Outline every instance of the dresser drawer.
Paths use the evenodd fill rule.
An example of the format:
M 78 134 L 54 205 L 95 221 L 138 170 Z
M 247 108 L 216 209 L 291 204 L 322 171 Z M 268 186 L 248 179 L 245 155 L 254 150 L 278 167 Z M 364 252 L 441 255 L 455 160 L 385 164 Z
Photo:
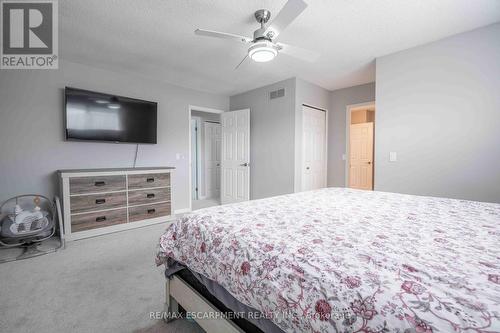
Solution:
M 126 192 L 118 192 L 116 193 L 105 193 L 101 194 L 89 195 L 74 196 L 70 197 L 70 205 L 72 214 L 113 208 L 126 207 L 127 203 L 126 196 Z
M 129 199 L 129 205 L 131 206 L 157 202 L 166 201 L 170 201 L 170 188 L 157 188 L 159 189 L 140 190 L 128 191 Z
M 142 220 L 171 215 L 171 203 L 159 203 L 161 204 L 156 204 L 133 207 L 129 207 L 129 222 L 139 221 Z
M 100 212 L 89 213 L 71 216 L 71 232 L 75 232 L 87 230 L 104 227 L 108 226 L 127 222 L 127 208 L 123 209 L 119 209 Z
M 126 190 L 126 179 L 125 175 L 117 175 L 115 176 L 100 176 L 82 177 L 70 178 L 69 182 L 70 186 L 70 194 L 79 194 L 96 193 L 116 191 Z
M 136 174 L 128 176 L 128 189 L 136 189 L 149 188 L 170 186 L 170 173 L 154 173 L 152 174 Z

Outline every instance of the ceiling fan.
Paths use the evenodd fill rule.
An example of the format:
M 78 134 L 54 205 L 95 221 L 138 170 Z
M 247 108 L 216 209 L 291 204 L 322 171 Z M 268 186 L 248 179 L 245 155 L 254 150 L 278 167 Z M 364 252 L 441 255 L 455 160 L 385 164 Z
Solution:
M 261 27 L 253 32 L 253 38 L 229 33 L 200 29 L 195 29 L 195 34 L 204 36 L 235 40 L 250 45 L 248 49 L 248 53 L 236 67 L 236 70 L 248 57 L 257 62 L 265 62 L 273 60 L 279 53 L 283 53 L 299 59 L 311 62 L 316 61 L 319 57 L 318 53 L 276 41 L 280 33 L 296 19 L 305 9 L 308 5 L 302 0 L 289 0 L 270 24 L 266 25 L 271 17 L 271 11 L 264 9 L 257 10 L 254 14 L 255 18 Z

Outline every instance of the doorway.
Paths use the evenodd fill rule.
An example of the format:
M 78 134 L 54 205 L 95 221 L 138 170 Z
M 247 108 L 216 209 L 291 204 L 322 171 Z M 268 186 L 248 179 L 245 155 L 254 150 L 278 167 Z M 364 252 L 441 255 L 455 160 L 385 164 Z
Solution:
M 327 186 L 327 111 L 325 110 L 306 105 L 302 105 L 302 110 L 303 114 L 302 121 L 302 159 L 301 190 L 306 191 L 323 188 Z
M 220 205 L 220 195 L 221 145 L 221 115 L 222 111 L 198 107 L 190 107 L 189 111 L 190 115 L 190 174 L 191 210 L 196 210 L 213 206 Z
M 374 142 L 375 120 L 375 102 L 348 106 L 347 111 L 346 146 L 347 144 L 346 155 L 346 185 L 350 188 L 366 190 L 374 190 Z

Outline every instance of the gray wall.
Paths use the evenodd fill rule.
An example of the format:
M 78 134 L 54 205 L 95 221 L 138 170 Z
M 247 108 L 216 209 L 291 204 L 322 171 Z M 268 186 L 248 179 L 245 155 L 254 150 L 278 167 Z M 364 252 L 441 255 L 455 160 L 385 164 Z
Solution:
M 305 81 L 293 78 L 228 98 L 187 89 L 126 73 L 119 73 L 73 63 L 61 62 L 59 70 L 1 71 L 0 79 L 0 202 L 17 194 L 35 192 L 52 196 L 58 186 L 53 172 L 59 168 L 131 167 L 136 145 L 97 143 L 65 142 L 63 138 L 63 87 L 69 86 L 150 100 L 159 102 L 158 145 L 141 145 L 138 157 L 138 166 L 168 165 L 177 167 L 174 183 L 176 209 L 188 208 L 189 104 L 220 109 L 251 108 L 251 198 L 259 198 L 293 192 L 297 180 L 296 162 L 301 159 L 296 144 L 301 126 L 301 105 L 305 103 L 329 109 L 328 167 L 328 186 L 345 186 L 345 162 L 341 159 L 345 151 L 346 105 L 375 101 L 375 83 L 329 92 Z M 500 61 L 500 23 L 491 26 L 377 59 L 375 163 L 375 188 L 379 190 L 500 202 Z M 269 92 L 281 88 L 287 89 L 285 98 L 269 100 Z M 398 152 L 398 162 L 389 163 L 388 157 L 390 151 Z M 176 159 L 177 152 L 182 158 Z
M 295 125 L 294 121 L 295 103 L 295 79 L 291 78 L 280 82 L 230 97 L 230 110 L 250 108 L 251 133 L 250 170 L 250 194 L 252 200 L 286 193 L 292 193 L 294 189 L 294 152 L 295 148 L 294 139 Z M 269 92 L 285 87 L 285 97 L 269 100 Z
M 330 117 L 330 96 L 331 92 L 319 86 L 296 77 L 295 113 L 295 159 L 294 184 L 295 182 L 294 190 L 299 192 L 301 188 L 302 164 L 302 127 L 303 115 L 302 106 L 304 104 L 326 110 L 328 111 Z M 329 167 L 326 172 L 330 172 Z
M 299 78 L 293 78 L 230 97 L 230 110 L 246 108 L 251 108 L 251 198 L 254 199 L 289 193 L 300 190 L 301 176 L 302 105 L 305 104 L 328 110 L 328 186 L 344 186 L 345 174 L 345 165 L 342 159 L 345 149 L 346 105 L 375 101 L 375 83 L 338 90 L 332 92 Z M 269 92 L 283 87 L 286 87 L 286 97 L 274 100 L 269 100 Z
M 375 189 L 377 190 L 495 202 L 500 202 L 500 23 L 377 59 L 376 97 L 377 101 L 375 151 Z M 398 152 L 398 162 L 389 162 L 389 151 Z
M 346 107 L 349 105 L 375 101 L 375 82 L 368 84 L 337 90 L 330 93 L 330 99 L 328 145 L 328 186 L 334 186 L 345 187 L 345 161 L 341 158 L 346 151 Z M 378 100 L 377 107 L 378 109 Z
M 119 73 L 61 61 L 59 70 L 1 70 L 0 78 L 0 201 L 22 193 L 39 193 L 51 196 L 55 193 L 57 184 L 54 173 L 57 169 L 76 168 L 132 167 L 136 145 L 126 144 L 65 142 L 63 138 L 63 87 L 69 86 L 150 100 L 159 102 L 158 127 L 158 145 L 140 145 L 137 166 L 173 166 L 177 167 L 173 184 L 175 210 L 189 207 L 188 187 L 189 119 L 188 104 L 227 110 L 230 98 L 195 91 L 125 73 Z M 182 155 L 180 160 L 176 160 L 176 152 Z

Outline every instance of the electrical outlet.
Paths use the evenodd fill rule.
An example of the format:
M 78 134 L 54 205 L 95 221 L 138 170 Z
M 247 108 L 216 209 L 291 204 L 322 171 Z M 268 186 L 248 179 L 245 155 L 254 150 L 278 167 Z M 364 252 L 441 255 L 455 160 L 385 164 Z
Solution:
M 397 160 L 397 152 L 390 152 L 389 161 L 392 162 L 396 162 Z

